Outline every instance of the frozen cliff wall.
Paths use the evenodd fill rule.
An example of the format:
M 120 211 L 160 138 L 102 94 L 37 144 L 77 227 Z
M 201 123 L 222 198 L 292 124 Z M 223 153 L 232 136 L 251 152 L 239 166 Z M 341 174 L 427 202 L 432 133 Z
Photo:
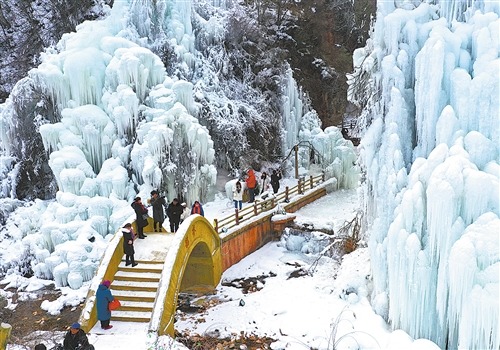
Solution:
M 361 145 L 362 167 L 367 176 L 364 189 L 374 282 L 373 304 L 377 311 L 388 319 L 394 329 L 401 328 L 416 338 L 426 337 L 444 348 L 496 349 L 500 346 L 499 325 L 499 234 L 500 230 L 499 179 L 499 45 L 500 9 L 498 3 L 486 1 L 437 1 L 433 5 L 415 0 L 397 3 L 380 2 L 373 34 L 366 47 L 357 51 L 354 56 L 355 71 L 351 78 L 351 100 L 367 106 L 364 118 L 368 126 Z M 356 84 L 361 82 L 365 92 L 360 91 Z

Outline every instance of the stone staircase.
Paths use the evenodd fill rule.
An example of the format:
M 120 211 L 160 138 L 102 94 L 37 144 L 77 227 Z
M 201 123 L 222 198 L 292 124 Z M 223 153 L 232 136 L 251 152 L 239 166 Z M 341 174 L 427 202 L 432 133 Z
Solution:
M 119 266 L 113 282 L 111 285 L 111 292 L 121 303 L 121 307 L 117 310 L 112 311 L 111 321 L 136 322 L 149 322 L 151 317 L 158 286 L 163 266 L 163 262 L 155 261 L 135 261 L 139 263 L 136 267 L 125 266 L 125 261 L 122 261 Z

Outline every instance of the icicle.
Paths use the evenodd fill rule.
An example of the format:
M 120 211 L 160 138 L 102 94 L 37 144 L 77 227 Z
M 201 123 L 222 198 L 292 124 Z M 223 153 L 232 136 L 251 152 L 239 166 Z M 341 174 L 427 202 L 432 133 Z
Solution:
M 56 287 L 64 287 L 68 285 L 67 277 L 69 273 L 69 269 L 68 264 L 65 262 L 58 265 L 54 268 L 53 274 Z
M 83 278 L 83 281 L 90 281 L 93 277 L 97 268 L 97 263 L 93 263 L 93 262 L 89 260 L 86 260 L 82 263 L 81 268 L 81 274 Z

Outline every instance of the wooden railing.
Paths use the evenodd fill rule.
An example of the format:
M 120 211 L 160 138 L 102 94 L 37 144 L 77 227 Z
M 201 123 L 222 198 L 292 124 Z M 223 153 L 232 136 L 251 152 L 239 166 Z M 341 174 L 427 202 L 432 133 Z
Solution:
M 288 203 L 292 197 L 303 194 L 307 190 L 317 187 L 320 183 L 325 182 L 324 173 L 313 177 L 312 175 L 308 178 L 300 178 L 297 185 L 291 188 L 287 186 L 283 192 L 278 193 L 275 195 L 270 195 L 270 198 L 263 200 L 255 200 L 253 204 L 245 207 L 241 210 L 235 209 L 235 213 L 220 219 L 214 219 L 214 227 L 216 232 L 222 233 L 238 225 L 242 222 L 247 220 L 264 212 L 274 209 L 278 203 Z

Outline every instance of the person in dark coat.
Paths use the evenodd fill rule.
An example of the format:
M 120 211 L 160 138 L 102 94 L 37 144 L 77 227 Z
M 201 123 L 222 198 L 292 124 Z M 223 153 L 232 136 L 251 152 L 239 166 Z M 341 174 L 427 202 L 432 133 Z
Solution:
M 273 170 L 270 183 L 273 189 L 274 194 L 276 194 L 278 192 L 280 185 L 279 181 L 281 180 L 282 176 L 281 171 Z
M 128 224 L 125 224 L 122 230 L 123 236 L 123 248 L 126 259 L 126 266 L 132 265 L 132 267 L 133 267 L 139 264 L 135 262 L 134 257 L 135 252 L 134 247 L 134 241 L 136 237 L 135 233 L 133 231 L 132 226 L 130 223 L 126 223 Z
M 164 208 L 167 209 L 167 204 L 164 196 L 159 196 L 159 193 L 156 191 L 152 191 L 151 196 L 150 203 L 153 209 L 153 227 L 155 232 L 161 232 L 163 223 L 165 219 Z M 158 230 L 157 228 L 158 225 Z
M 88 338 L 86 334 L 80 327 L 80 323 L 73 323 L 64 338 L 63 345 L 63 350 L 95 350 L 94 346 L 90 344 Z
M 144 226 L 145 228 L 148 224 L 147 215 L 148 214 L 148 210 L 142 203 L 141 197 L 136 197 L 131 205 L 134 210 L 136 214 L 136 221 L 137 231 L 139 239 L 143 239 L 147 237 L 143 232 Z
M 193 205 L 191 210 L 191 214 L 198 214 L 202 216 L 204 216 L 204 211 L 202 206 L 200 202 L 199 201 L 195 201 Z
M 111 282 L 108 280 L 104 280 L 99 286 L 96 293 L 96 299 L 97 317 L 101 324 L 101 329 L 107 330 L 113 327 L 110 323 L 111 316 L 111 312 L 109 309 L 109 304 L 114 298 L 109 288 Z
M 170 231 L 174 233 L 178 230 L 181 218 L 181 216 L 184 210 L 184 208 L 179 202 L 177 198 L 174 198 L 172 202 L 169 205 L 167 209 L 167 214 L 169 219 L 170 225 Z

